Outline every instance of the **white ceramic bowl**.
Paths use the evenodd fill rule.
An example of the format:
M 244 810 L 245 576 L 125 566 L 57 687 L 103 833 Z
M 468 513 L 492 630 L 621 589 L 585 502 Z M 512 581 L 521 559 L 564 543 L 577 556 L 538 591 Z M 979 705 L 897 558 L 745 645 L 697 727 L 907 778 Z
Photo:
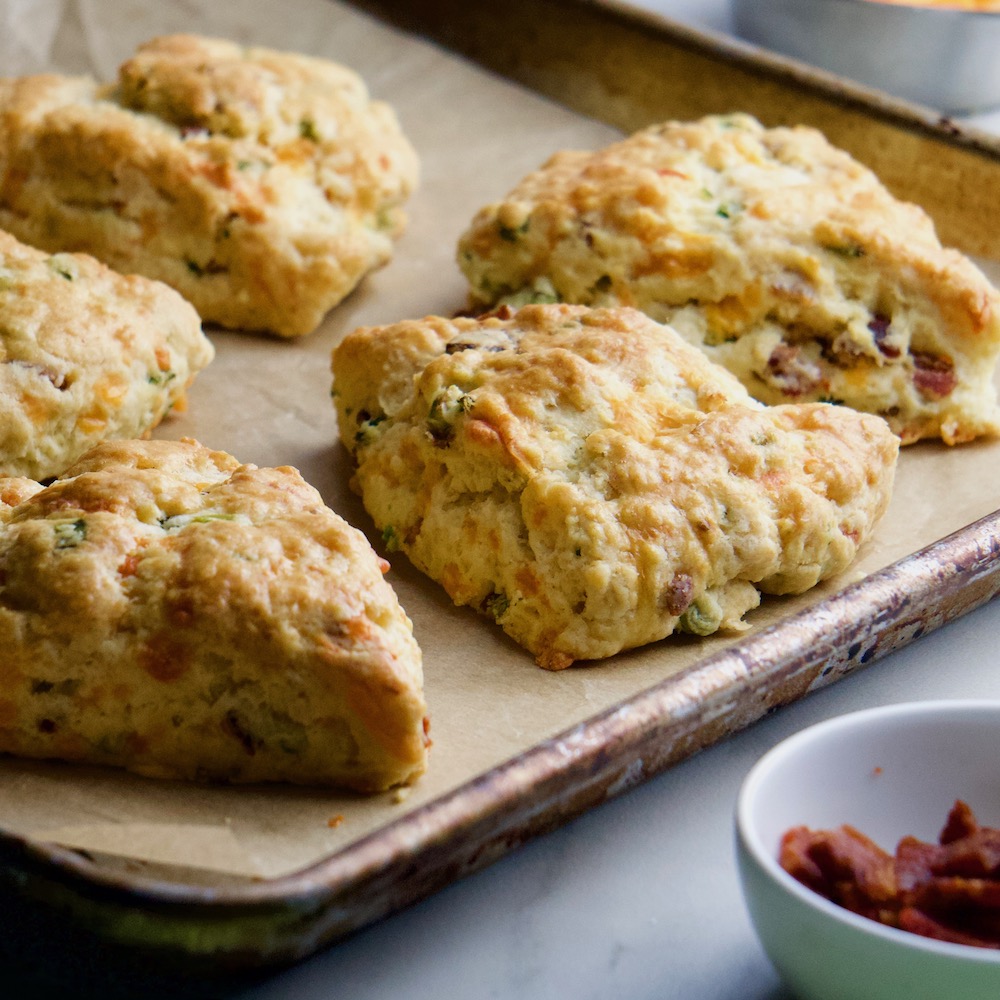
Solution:
M 900 837 L 910 834 L 934 843 L 956 798 L 966 801 L 982 825 L 1000 826 L 1000 702 L 938 701 L 878 708 L 842 716 L 801 731 L 765 754 L 749 773 L 740 792 L 736 813 L 737 851 L 741 881 L 750 915 L 766 953 L 793 991 L 804 1000 L 998 1000 L 1000 996 L 1000 951 L 935 941 L 858 916 L 806 888 L 781 868 L 777 859 L 781 834 L 797 825 L 829 830 L 850 823 L 892 854 Z
M 951 114 L 971 113 L 1000 105 L 1000 13 L 856 0 L 733 0 L 733 13 L 738 34 L 755 43 L 900 97 Z

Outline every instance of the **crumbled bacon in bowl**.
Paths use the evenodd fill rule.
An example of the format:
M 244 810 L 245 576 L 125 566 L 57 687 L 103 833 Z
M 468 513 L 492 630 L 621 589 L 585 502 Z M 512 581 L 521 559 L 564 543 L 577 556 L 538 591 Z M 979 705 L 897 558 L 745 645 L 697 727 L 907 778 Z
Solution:
M 910 836 L 901 839 L 893 856 L 849 824 L 833 830 L 814 831 L 805 826 L 790 828 L 781 840 L 779 864 L 801 883 L 841 906 L 884 924 L 939 940 L 979 947 L 1000 949 L 1000 829 L 981 827 L 966 802 L 957 800 L 935 845 Z

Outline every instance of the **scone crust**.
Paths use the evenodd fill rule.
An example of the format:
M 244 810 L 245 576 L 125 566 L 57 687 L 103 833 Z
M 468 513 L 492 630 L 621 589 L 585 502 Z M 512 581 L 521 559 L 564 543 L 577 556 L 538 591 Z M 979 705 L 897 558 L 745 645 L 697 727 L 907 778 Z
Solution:
M 361 533 L 347 525 L 292 468 L 261 469 L 190 441 L 110 442 L 97 446 L 48 488 L 20 479 L 0 480 L 0 632 L 5 638 L 0 667 L 0 750 L 15 754 L 114 765 L 157 777 L 228 781 L 277 781 L 338 786 L 369 792 L 413 781 L 426 765 L 421 657 L 408 620 L 383 575 L 385 567 Z
M 92 446 L 107 438 L 137 438 L 148 434 L 172 408 L 184 405 L 187 387 L 214 356 L 212 344 L 203 334 L 198 314 L 179 294 L 161 283 L 136 276 L 121 276 L 87 255 L 38 251 L 0 230 L 0 475 L 41 479 L 58 475 Z
M 846 568 L 884 511 L 891 492 L 898 441 L 881 418 L 825 404 L 766 407 L 754 401 L 735 379 L 675 333 L 635 310 L 552 305 L 505 309 L 480 319 L 435 317 L 354 331 L 333 353 L 334 388 L 341 439 L 357 460 L 355 484 L 389 550 L 399 548 L 453 598 L 491 616 L 543 666 L 555 669 L 661 639 L 678 629 L 701 634 L 742 627 L 742 615 L 759 602 L 759 592 L 797 593 Z
M 755 397 L 768 403 L 828 400 L 884 416 L 905 444 L 929 436 L 955 443 L 1000 430 L 993 374 L 1000 347 L 1000 296 L 979 270 L 959 252 L 941 246 L 929 217 L 917 206 L 894 199 L 874 174 L 809 127 L 766 129 L 744 114 L 657 125 L 595 152 L 562 151 L 500 201 L 482 208 L 460 240 L 458 258 L 478 305 L 540 301 L 633 306 L 674 327 L 737 375 Z
M 286 337 L 306 334 L 373 269 L 387 262 L 406 220 L 401 206 L 417 182 L 417 158 L 388 105 L 371 99 L 358 74 L 329 61 L 189 35 L 174 35 L 146 42 L 121 68 L 117 82 L 103 87 L 90 78 L 46 75 L 0 80 L 0 225 L 26 241 L 49 250 L 85 250 L 124 273 L 140 273 L 169 283 L 195 305 L 203 319 L 230 327 L 268 330 Z

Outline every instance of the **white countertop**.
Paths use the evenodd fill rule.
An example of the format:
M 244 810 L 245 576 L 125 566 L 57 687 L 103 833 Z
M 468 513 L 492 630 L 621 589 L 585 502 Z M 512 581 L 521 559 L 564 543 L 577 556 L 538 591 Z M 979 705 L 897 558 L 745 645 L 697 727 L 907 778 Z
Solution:
M 778 741 L 812 723 L 859 708 L 910 700 L 968 697 L 1000 698 L 1000 670 L 996 669 L 996 636 L 1000 628 L 1000 605 L 994 602 L 895 654 L 787 708 L 564 827 L 512 853 L 498 863 L 297 966 L 250 986 L 165 988 L 166 996 L 228 996 L 249 1000 L 317 1000 L 335 997 L 353 1000 L 547 1000 L 551 998 L 641 1000 L 782 1000 L 789 997 L 757 943 L 742 902 L 733 853 L 732 816 L 738 786 L 757 758 Z M 641 5 L 699 26 L 726 31 L 730 26 L 726 0 L 647 0 Z M 35 995 L 15 974 L 6 976 L 0 995 L 14 999 Z M 156 990 L 106 982 L 105 996 L 155 996 Z M 57 969 L 49 974 L 75 996 L 73 970 Z M 36 995 L 56 995 L 55 985 Z

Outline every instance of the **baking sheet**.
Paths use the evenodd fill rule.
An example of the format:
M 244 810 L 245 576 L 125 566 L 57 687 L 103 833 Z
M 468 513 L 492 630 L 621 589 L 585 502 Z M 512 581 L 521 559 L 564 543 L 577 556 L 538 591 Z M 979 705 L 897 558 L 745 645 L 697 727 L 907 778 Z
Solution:
M 560 148 L 593 148 L 621 135 L 617 129 L 552 102 L 424 41 L 405 35 L 347 5 L 321 0 L 230 0 L 226 5 L 197 0 L 178 5 L 145 0 L 49 0 L 43 32 L 11 20 L 0 33 L 4 74 L 50 69 L 109 77 L 139 42 L 158 33 L 191 31 L 334 58 L 360 71 L 376 95 L 391 101 L 422 159 L 422 185 L 410 204 L 410 225 L 389 266 L 371 277 L 310 336 L 294 343 L 211 330 L 219 356 L 192 388 L 188 412 L 170 420 L 155 433 L 159 437 L 191 436 L 256 465 L 295 465 L 335 509 L 379 543 L 359 502 L 348 490 L 349 463 L 338 444 L 330 397 L 329 355 L 339 338 L 356 326 L 461 309 L 466 288 L 454 262 L 455 242 L 474 212 Z M 548 674 L 485 618 L 452 606 L 445 594 L 394 553 L 389 577 L 410 617 L 424 654 L 425 683 L 434 740 L 428 774 L 410 791 L 365 798 L 308 789 L 200 787 L 57 763 L 0 760 L 0 827 L 15 835 L 85 850 L 101 865 L 104 855 L 151 863 L 142 870 L 180 884 L 233 885 L 280 879 L 334 855 L 490 773 L 504 763 L 727 649 L 732 639 L 678 637 L 601 662 Z M 750 617 L 755 635 L 1000 507 L 1000 442 L 982 442 L 954 449 L 924 443 L 903 452 L 892 508 L 851 572 L 797 599 L 768 599 Z M 731 723 L 723 720 L 713 738 L 724 737 Z M 732 697 L 738 700 L 742 689 L 734 678 Z
M 377 12 L 381 18 L 432 39 L 573 109 L 629 131 L 667 117 L 694 118 L 739 107 L 771 125 L 807 123 L 819 128 L 834 142 L 874 169 L 895 194 L 923 205 L 935 221 L 944 240 L 972 254 L 1000 259 L 1000 201 L 994 197 L 998 144 L 996 136 L 977 130 L 992 120 L 987 116 L 964 123 L 961 128 L 937 111 L 912 105 L 883 93 L 731 37 L 678 24 L 619 0 L 507 0 L 502 4 L 460 0 L 352 0 L 358 6 Z

